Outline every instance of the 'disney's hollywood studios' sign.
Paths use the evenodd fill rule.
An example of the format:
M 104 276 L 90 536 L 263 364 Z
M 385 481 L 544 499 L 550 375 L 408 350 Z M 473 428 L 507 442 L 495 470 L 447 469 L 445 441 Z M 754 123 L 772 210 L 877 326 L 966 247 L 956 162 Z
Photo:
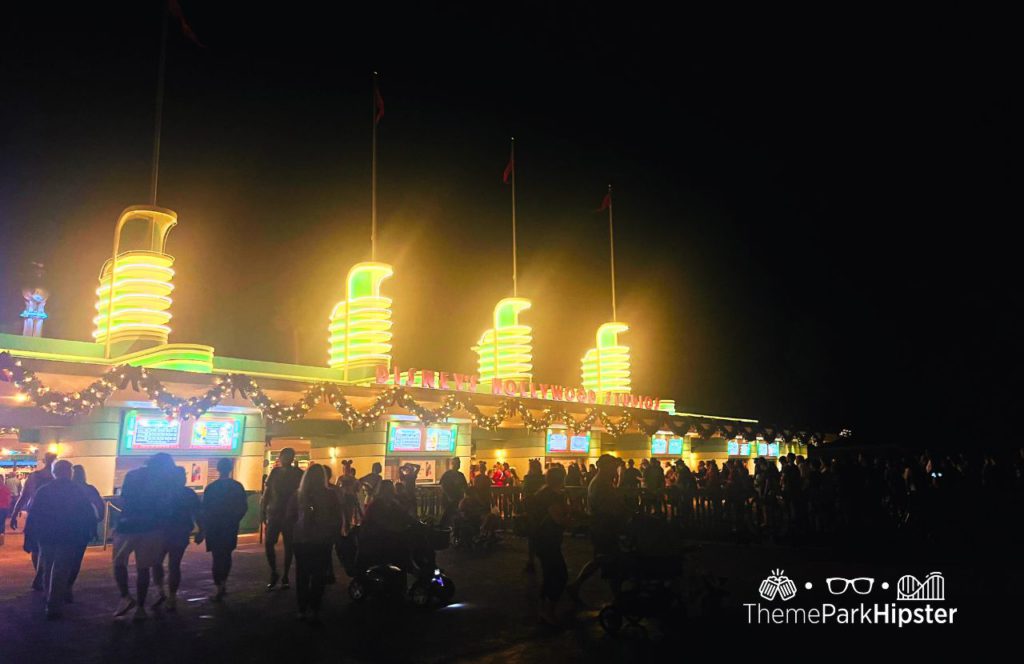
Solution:
M 491 380 L 490 393 L 495 395 L 590 404 L 598 404 L 655 410 L 659 408 L 660 400 L 649 396 L 604 392 L 600 394 L 580 387 L 572 388 L 559 385 L 495 378 Z M 376 383 L 455 391 L 478 393 L 479 375 L 418 369 L 399 370 L 396 366 L 390 373 L 386 367 L 378 366 L 376 372 Z

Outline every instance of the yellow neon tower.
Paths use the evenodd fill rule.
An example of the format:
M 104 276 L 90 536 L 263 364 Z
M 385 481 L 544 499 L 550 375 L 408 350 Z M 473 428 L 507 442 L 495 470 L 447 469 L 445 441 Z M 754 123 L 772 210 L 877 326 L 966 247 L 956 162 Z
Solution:
M 533 306 L 527 298 L 511 297 L 500 300 L 494 310 L 494 327 L 485 331 L 472 350 L 478 354 L 478 369 L 481 384 L 487 382 L 494 378 L 505 380 L 521 380 L 530 381 L 532 377 L 532 327 L 519 323 L 519 313 Z
M 329 328 L 329 367 L 344 369 L 344 380 L 366 378 L 380 365 L 390 368 L 392 343 L 391 299 L 380 294 L 382 282 L 393 275 L 393 268 L 388 264 L 370 261 L 356 264 L 349 271 L 346 282 L 347 299 L 338 303 L 331 312 Z
M 94 339 L 106 347 L 105 356 L 110 357 L 110 344 L 121 342 L 141 342 L 147 345 L 167 344 L 170 331 L 169 327 L 174 258 L 164 252 L 168 232 L 177 224 L 177 215 L 173 211 L 152 206 L 136 206 L 125 209 L 118 220 L 115 232 L 113 255 L 101 267 L 97 296 Z M 149 248 L 120 251 L 121 236 L 125 226 L 131 221 L 142 221 L 149 224 Z M 111 286 L 111 274 L 115 277 Z
M 596 334 L 596 346 L 586 352 L 581 362 L 582 383 L 584 388 L 599 393 L 629 393 L 631 388 L 629 347 L 619 343 L 618 335 L 630 329 L 627 324 L 620 322 L 609 322 L 600 326 Z

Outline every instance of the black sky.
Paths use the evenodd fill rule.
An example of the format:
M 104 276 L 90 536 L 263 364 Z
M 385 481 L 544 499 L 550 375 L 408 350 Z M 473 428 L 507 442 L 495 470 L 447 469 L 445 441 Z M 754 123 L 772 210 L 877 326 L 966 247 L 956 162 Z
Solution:
M 203 49 L 170 30 L 159 203 L 180 213 L 169 243 L 177 269 L 172 340 L 210 343 L 224 356 L 293 361 L 293 328 L 298 328 L 298 361 L 324 364 L 327 317 L 350 264 L 368 258 L 370 70 L 379 69 L 386 110 L 380 133 L 380 255 L 397 269 L 386 291 L 395 299 L 395 353 L 398 364 L 466 372 L 475 366 L 469 347 L 486 325 L 493 303 L 511 292 L 508 191 L 500 182 L 511 134 L 517 137 L 521 293 L 534 299 L 535 376 L 551 382 L 575 383 L 580 357 L 609 313 L 605 218 L 593 213 L 608 182 L 615 184 L 620 318 L 631 322 L 636 391 L 675 398 L 681 408 L 833 429 L 848 426 L 872 441 L 908 432 L 935 440 L 998 434 L 1012 402 L 995 384 L 1008 371 L 1007 326 L 1019 307 L 1012 277 L 1016 250 L 1003 233 L 1014 217 L 999 206 L 1010 184 L 1011 52 L 994 16 L 738 16 L 715 20 L 629 4 L 608 8 L 582 3 L 375 6 L 367 12 L 313 5 L 181 1 Z M 51 297 L 47 336 L 88 339 L 96 280 L 120 209 L 147 201 L 160 5 L 155 1 L 20 10 L 3 20 L 0 75 L 0 329 L 17 327 L 23 266 L 32 259 L 46 263 Z

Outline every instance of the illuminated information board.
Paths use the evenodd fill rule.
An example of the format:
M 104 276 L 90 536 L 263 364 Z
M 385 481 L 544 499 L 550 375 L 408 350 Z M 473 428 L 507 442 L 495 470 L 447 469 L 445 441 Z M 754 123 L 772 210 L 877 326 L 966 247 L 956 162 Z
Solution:
M 241 433 L 238 422 L 235 418 L 218 416 L 210 417 L 204 417 L 194 423 L 189 448 L 215 451 L 229 451 L 235 447 Z
M 589 433 L 585 434 L 570 434 L 569 430 L 561 429 L 549 429 L 547 433 L 546 449 L 549 454 L 589 455 L 591 438 Z
M 651 455 L 658 455 L 681 456 L 684 451 L 684 438 L 671 433 L 656 433 L 651 438 Z
M 179 441 L 182 423 L 178 420 L 170 420 L 162 415 L 143 415 L 136 411 L 130 411 L 126 417 L 124 442 L 127 449 L 139 451 L 150 451 L 175 450 L 179 448 Z
M 197 455 L 234 455 L 240 452 L 245 417 L 218 413 L 207 414 L 197 420 L 184 420 L 170 419 L 159 410 L 131 410 L 124 412 L 119 441 L 119 455 L 142 455 L 165 452 L 182 456 Z
M 438 424 L 425 427 L 418 423 L 404 422 L 389 422 L 388 433 L 388 451 L 397 452 L 408 452 L 437 453 L 451 454 L 455 451 L 457 438 L 457 425 L 451 424 Z

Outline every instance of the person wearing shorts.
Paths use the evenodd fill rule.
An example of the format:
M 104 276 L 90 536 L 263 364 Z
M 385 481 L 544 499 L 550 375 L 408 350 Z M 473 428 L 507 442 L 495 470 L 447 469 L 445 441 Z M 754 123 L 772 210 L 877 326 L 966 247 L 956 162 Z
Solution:
M 575 580 L 567 585 L 566 590 L 571 597 L 578 602 L 580 589 L 585 581 L 598 571 L 613 564 L 620 555 L 618 537 L 623 528 L 625 520 L 625 505 L 619 491 L 614 485 L 614 479 L 617 473 L 618 465 L 617 458 L 604 453 L 597 461 L 597 473 L 588 488 L 588 509 L 591 517 L 590 534 L 594 554 L 592 560 L 585 564 Z M 613 593 L 617 590 L 613 585 Z
M 264 545 L 265 553 L 271 574 L 266 590 L 271 591 L 277 588 L 280 578 L 282 590 L 290 587 L 289 574 L 293 559 L 293 548 L 294 519 L 290 517 L 287 509 L 290 500 L 297 492 L 303 473 L 294 463 L 295 453 L 294 449 L 285 447 L 280 451 L 279 466 L 272 469 L 267 479 L 263 496 L 261 500 L 261 517 L 266 526 Z M 284 560 L 283 579 L 278 575 L 276 547 L 279 538 L 284 540 Z
M 135 609 L 134 621 L 146 620 L 145 602 L 149 587 L 151 569 L 161 564 L 166 550 L 165 528 L 178 484 L 176 466 L 169 454 L 160 453 L 153 456 L 144 467 L 127 472 L 121 492 L 121 515 L 115 530 L 113 553 L 114 576 L 121 598 L 114 617 L 120 617 Z M 128 564 L 134 553 L 137 577 L 135 599 L 130 595 L 128 581 Z

